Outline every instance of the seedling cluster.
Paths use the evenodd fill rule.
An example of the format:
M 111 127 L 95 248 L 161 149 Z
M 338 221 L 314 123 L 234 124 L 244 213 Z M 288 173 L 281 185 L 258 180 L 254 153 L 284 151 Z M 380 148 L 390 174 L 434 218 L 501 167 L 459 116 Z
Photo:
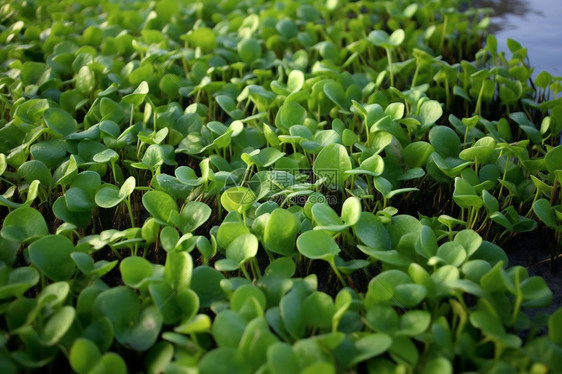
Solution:
M 38 0 L 2 2 L 0 19 L 0 373 L 66 368 L 80 374 L 137 371 L 152 373 L 451 373 L 455 372 L 526 373 L 562 372 L 562 309 L 547 315 L 539 310 L 552 304 L 553 294 L 542 277 L 530 275 L 523 266 L 511 266 L 502 245 L 519 234 L 539 231 L 550 240 L 552 257 L 559 256 L 562 240 L 562 116 L 561 79 L 541 71 L 534 79 L 525 47 L 508 39 L 509 53 L 498 52 L 495 36 L 487 34 L 489 9 L 473 9 L 463 1 L 233 0 L 176 1 Z

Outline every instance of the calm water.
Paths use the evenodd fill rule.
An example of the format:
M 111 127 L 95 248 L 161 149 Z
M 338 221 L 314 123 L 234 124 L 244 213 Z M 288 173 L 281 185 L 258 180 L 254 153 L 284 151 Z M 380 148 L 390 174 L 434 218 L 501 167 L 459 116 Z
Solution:
M 523 47 L 527 48 L 531 66 L 535 67 L 534 76 L 544 70 L 555 76 L 562 76 L 562 0 L 476 0 L 476 6 L 493 8 L 491 32 L 497 37 L 498 48 L 509 53 L 506 43 L 507 37 L 519 42 Z

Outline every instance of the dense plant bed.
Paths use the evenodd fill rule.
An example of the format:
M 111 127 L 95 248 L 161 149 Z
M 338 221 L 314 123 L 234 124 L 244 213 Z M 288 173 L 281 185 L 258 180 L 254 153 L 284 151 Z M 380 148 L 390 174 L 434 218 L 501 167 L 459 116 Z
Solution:
M 560 253 L 562 222 L 562 168 L 560 79 L 541 71 L 533 81 L 525 47 L 510 39 L 509 54 L 497 52 L 495 37 L 486 34 L 487 10 L 475 10 L 462 1 L 216 1 L 5 1 L 0 9 L 0 217 L 0 373 L 51 369 L 81 373 L 143 371 L 154 373 L 348 373 L 562 372 L 562 310 L 542 314 L 554 296 L 542 277 L 530 274 L 524 266 L 509 266 L 509 255 L 501 248 L 524 239 L 546 246 L 554 264 Z M 534 246 L 517 249 L 533 257 Z

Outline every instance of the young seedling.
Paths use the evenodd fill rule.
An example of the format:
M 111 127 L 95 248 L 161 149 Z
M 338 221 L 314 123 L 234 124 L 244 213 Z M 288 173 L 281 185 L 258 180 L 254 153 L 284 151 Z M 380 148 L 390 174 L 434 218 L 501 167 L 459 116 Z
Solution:
M 370 32 L 368 39 L 373 45 L 381 47 L 385 49 L 386 54 L 388 63 L 388 67 L 390 75 L 390 86 L 394 88 L 394 68 L 392 62 L 392 51 L 400 46 L 403 42 L 405 38 L 405 33 L 403 29 L 397 29 L 389 36 L 385 31 L 381 30 L 375 30 Z
M 315 230 L 302 233 L 297 239 L 297 247 L 300 253 L 306 257 L 313 260 L 317 259 L 321 259 L 328 262 L 332 268 L 332 269 L 342 284 L 346 287 L 347 283 L 337 268 L 335 262 L 334 257 L 340 252 L 340 248 L 328 232 L 321 230 Z

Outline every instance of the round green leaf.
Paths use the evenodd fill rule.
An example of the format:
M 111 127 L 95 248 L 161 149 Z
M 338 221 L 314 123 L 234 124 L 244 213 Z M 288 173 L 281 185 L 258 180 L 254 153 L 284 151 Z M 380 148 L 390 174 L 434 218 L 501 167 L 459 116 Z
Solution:
M 238 236 L 231 242 L 226 250 L 226 260 L 218 260 L 215 264 L 215 268 L 222 271 L 230 271 L 238 269 L 241 265 L 249 259 L 254 257 L 257 253 L 259 243 L 256 237 L 252 234 L 243 234 Z
M 354 365 L 367 360 L 376 356 L 380 355 L 385 352 L 391 347 L 392 343 L 392 339 L 389 335 L 382 333 L 374 333 L 363 336 L 354 342 L 355 349 L 358 351 L 351 361 L 350 365 Z
M 216 301 L 224 300 L 226 296 L 221 287 L 220 286 L 221 281 L 225 278 L 223 274 L 213 268 L 202 265 L 197 267 L 193 270 L 191 282 L 191 289 L 196 292 L 199 297 L 201 308 L 206 308 Z
M 341 217 L 345 224 L 352 226 L 356 224 L 359 220 L 362 212 L 361 201 L 359 198 L 353 196 L 350 197 L 343 203 Z
M 122 260 L 120 265 L 120 269 L 123 281 L 126 285 L 133 288 L 137 288 L 141 286 L 143 280 L 153 275 L 153 267 L 151 263 L 144 258 L 135 256 L 130 256 Z
M 175 251 L 167 252 L 167 255 L 164 272 L 164 279 L 171 285 L 174 290 L 189 287 L 193 270 L 193 261 L 191 256 L 188 252 L 184 251 L 179 252 Z
M 75 270 L 75 265 L 70 255 L 74 250 L 73 244 L 67 237 L 59 235 L 47 235 L 36 241 L 29 246 L 29 255 L 33 264 L 44 274 L 49 278 L 55 281 L 62 281 L 70 278 Z
M 150 348 L 155 342 L 159 335 L 163 320 L 163 318 L 160 312 L 156 306 L 152 305 L 143 310 L 137 320 L 126 329 L 116 334 L 116 337 L 119 342 L 129 348 L 138 351 L 144 351 Z
M 334 143 L 326 146 L 319 152 L 314 163 L 313 168 L 314 174 L 320 178 L 326 178 L 326 183 L 329 187 L 341 189 L 345 181 L 350 176 L 345 172 L 352 169 L 352 165 L 349 156 L 345 147 L 340 144 Z
M 66 202 L 66 205 L 69 211 L 74 212 L 82 213 L 86 212 L 90 212 L 94 206 L 94 202 L 91 196 L 89 196 L 88 192 L 81 188 L 77 187 L 71 187 L 64 194 Z
M 315 291 L 304 300 L 303 308 L 305 320 L 307 325 L 315 328 L 326 329 L 332 327 L 332 318 L 336 312 L 336 308 L 332 298 L 326 293 Z
M 454 371 L 451 362 L 447 359 L 443 357 L 437 357 L 428 361 L 428 362 L 422 374 L 431 374 L 435 373 L 446 374 L 453 374 Z
M 96 344 L 100 351 L 106 351 L 113 344 L 114 338 L 114 331 L 111 323 L 109 319 L 105 317 L 103 317 L 96 320 L 86 327 L 82 335 L 84 338 L 88 339 Z M 91 309 L 86 312 L 91 314 Z
M 16 242 L 28 242 L 48 234 L 49 231 L 44 218 L 38 211 L 30 207 L 21 207 L 9 213 L 4 220 L 2 229 L 0 233 L 2 237 L 8 240 Z
M 467 258 L 477 251 L 482 243 L 482 238 L 479 234 L 472 230 L 462 230 L 455 236 L 454 241 L 462 245 L 466 252 Z
M 112 149 L 109 148 L 95 154 L 93 157 L 93 161 L 101 163 L 114 162 L 116 162 L 119 157 L 119 154 Z
M 305 79 L 304 74 L 302 71 L 298 70 L 292 70 L 289 74 L 287 82 L 287 87 L 289 91 L 294 92 L 298 91 L 303 87 Z
M 79 227 L 84 228 L 88 225 L 92 217 L 91 210 L 85 211 L 72 211 L 68 208 L 65 195 L 58 198 L 53 205 L 53 212 L 57 218 L 71 224 L 75 225 Z
M 300 223 L 295 215 L 287 210 L 279 208 L 276 208 L 271 214 L 264 230 L 264 245 L 266 249 L 272 252 L 286 256 L 291 256 L 295 254 L 295 240 L 300 228 Z
M 317 203 L 312 206 L 311 211 L 313 219 L 322 229 L 333 231 L 341 231 L 346 228 L 342 221 L 335 211 L 326 203 Z
M 536 201 L 533 205 L 533 210 L 537 216 L 543 223 L 549 227 L 553 228 L 557 228 L 556 218 L 554 214 L 554 211 L 551 206 L 549 201 L 543 198 Z
M 186 37 L 191 47 L 195 47 L 200 48 L 205 53 L 211 52 L 216 49 L 217 45 L 217 39 L 214 31 L 207 27 L 200 27 L 190 32 Z
M 87 339 L 81 338 L 77 338 L 74 342 L 71 348 L 69 358 L 70 364 L 73 370 L 80 374 L 88 373 L 99 361 L 101 357 L 101 354 L 96 344 Z
M 44 326 L 41 335 L 43 344 L 50 346 L 55 344 L 64 336 L 71 326 L 74 321 L 76 314 L 75 309 L 71 306 L 64 306 L 52 315 Z
M 340 248 L 332 237 L 327 232 L 320 230 L 306 231 L 297 238 L 297 247 L 300 253 L 306 257 L 312 259 L 321 259 L 328 260 L 340 252 Z
M 178 215 L 177 204 L 168 194 L 160 191 L 148 191 L 143 195 L 142 202 L 147 211 L 153 216 L 157 223 L 162 225 L 166 225 L 169 223 L 173 223 L 174 218 Z
M 18 169 L 17 172 L 18 177 L 23 179 L 29 184 L 33 182 L 33 180 L 39 180 L 41 184 L 45 187 L 50 187 L 52 179 L 51 173 L 47 166 L 42 162 L 38 160 L 30 160 L 21 165 Z M 1 159 L 0 162 L 0 176 L 1 174 Z
M 78 91 L 84 95 L 87 95 L 94 90 L 96 85 L 95 76 L 94 72 L 86 65 L 83 65 L 80 69 L 75 77 L 75 86 Z
M 77 130 L 77 125 L 75 119 L 67 112 L 65 110 L 53 107 L 51 107 L 44 112 L 44 118 L 49 128 L 59 135 L 65 137 L 73 133 Z
M 446 242 L 439 247 L 437 251 L 436 256 L 441 259 L 446 263 L 457 267 L 461 266 L 467 258 L 467 254 L 465 250 L 461 244 L 457 242 Z M 434 265 L 433 257 L 429 262 L 430 265 Z
M 372 329 L 376 331 L 383 332 L 391 334 L 398 330 L 399 326 L 399 315 L 392 306 L 383 304 L 377 304 L 379 305 L 374 305 L 369 308 L 365 317 L 367 325 Z
M 251 367 L 238 353 L 236 348 L 230 347 L 223 347 L 212 350 L 204 356 L 199 363 L 199 374 L 230 374 L 234 373 L 241 374 L 251 374 Z
M 124 330 L 134 325 L 140 312 L 140 302 L 139 298 L 135 292 L 129 288 L 122 286 L 118 286 L 104 291 L 98 295 L 94 302 L 93 309 L 98 315 L 107 317 L 111 322 L 115 331 L 116 335 L 120 335 Z
M 168 252 L 172 251 L 175 249 L 180 238 L 178 231 L 174 227 L 170 226 L 165 226 L 160 233 L 160 241 L 164 249 Z
M 275 124 L 278 128 L 288 132 L 291 127 L 297 125 L 304 125 L 306 117 L 306 111 L 300 104 L 291 101 L 285 103 L 280 107 L 275 119 Z
M 460 151 L 461 147 L 460 139 L 456 133 L 450 127 L 444 126 L 435 126 L 430 130 L 429 135 L 429 139 L 431 144 L 434 148 L 436 152 L 440 154 L 443 157 L 457 157 Z
M 294 339 L 301 339 L 305 336 L 306 323 L 304 311 L 304 298 L 302 293 L 293 288 L 281 298 L 279 305 L 281 318 L 286 329 Z
M 425 166 L 429 157 L 434 151 L 434 149 L 432 145 L 426 142 L 420 141 L 410 143 L 405 147 L 402 154 L 404 162 L 409 168 L 421 167 Z
M 0 300 L 12 297 L 20 297 L 30 288 L 37 284 L 40 278 L 38 272 L 32 267 L 19 267 L 10 271 L 5 280 L 0 283 Z M 4 268 L 5 271 L 8 268 Z
M 327 97 L 342 110 L 349 110 L 350 105 L 348 103 L 345 97 L 345 93 L 343 87 L 338 82 L 330 80 L 323 85 L 323 90 Z
M 298 33 L 298 29 L 295 23 L 290 19 L 286 18 L 278 22 L 276 26 L 277 31 L 281 34 L 284 38 L 289 39 L 296 37 Z
M 134 92 L 123 97 L 122 102 L 137 106 L 141 105 L 149 91 L 149 86 L 147 82 L 146 81 L 142 81 L 135 90 Z
M 255 201 L 256 197 L 253 191 L 245 187 L 241 186 L 237 186 L 227 189 L 221 196 L 221 204 L 228 212 L 237 211 L 241 213 L 249 209 Z
M 425 101 L 422 105 L 420 109 L 419 115 L 421 122 L 422 127 L 427 127 L 432 125 L 443 115 L 443 110 L 440 103 L 434 100 L 428 100 L 430 101 Z
M 268 347 L 267 353 L 267 365 L 270 371 L 274 374 L 279 374 L 294 373 L 299 372 L 299 367 L 298 363 L 297 358 L 292 348 L 289 344 L 281 342 L 277 342 Z
M 247 64 L 251 64 L 255 61 L 261 58 L 262 52 L 261 47 L 257 39 L 252 38 L 244 39 L 238 43 L 237 48 L 238 53 L 241 60 Z
M 174 354 L 174 345 L 168 342 L 160 341 L 151 348 L 147 355 L 145 360 L 148 373 L 164 373 L 167 365 L 172 361 Z
M 420 335 L 430 326 L 431 320 L 431 314 L 424 310 L 413 310 L 405 313 L 401 316 L 400 321 L 400 328 L 397 334 L 412 336 Z
M 392 240 L 390 235 L 380 218 L 369 212 L 362 212 L 358 221 L 355 225 L 355 229 L 357 236 L 365 245 L 378 251 L 383 251 L 390 250 L 392 246 Z
M 182 212 L 180 216 L 180 223 L 178 227 L 183 234 L 189 233 L 194 231 L 208 220 L 212 213 L 212 209 L 206 204 L 201 202 L 195 201 L 189 201 L 183 208 Z
M 87 374 L 104 374 L 110 372 L 113 374 L 127 374 L 127 367 L 123 358 L 117 354 L 112 352 L 106 352 L 97 363 Z

